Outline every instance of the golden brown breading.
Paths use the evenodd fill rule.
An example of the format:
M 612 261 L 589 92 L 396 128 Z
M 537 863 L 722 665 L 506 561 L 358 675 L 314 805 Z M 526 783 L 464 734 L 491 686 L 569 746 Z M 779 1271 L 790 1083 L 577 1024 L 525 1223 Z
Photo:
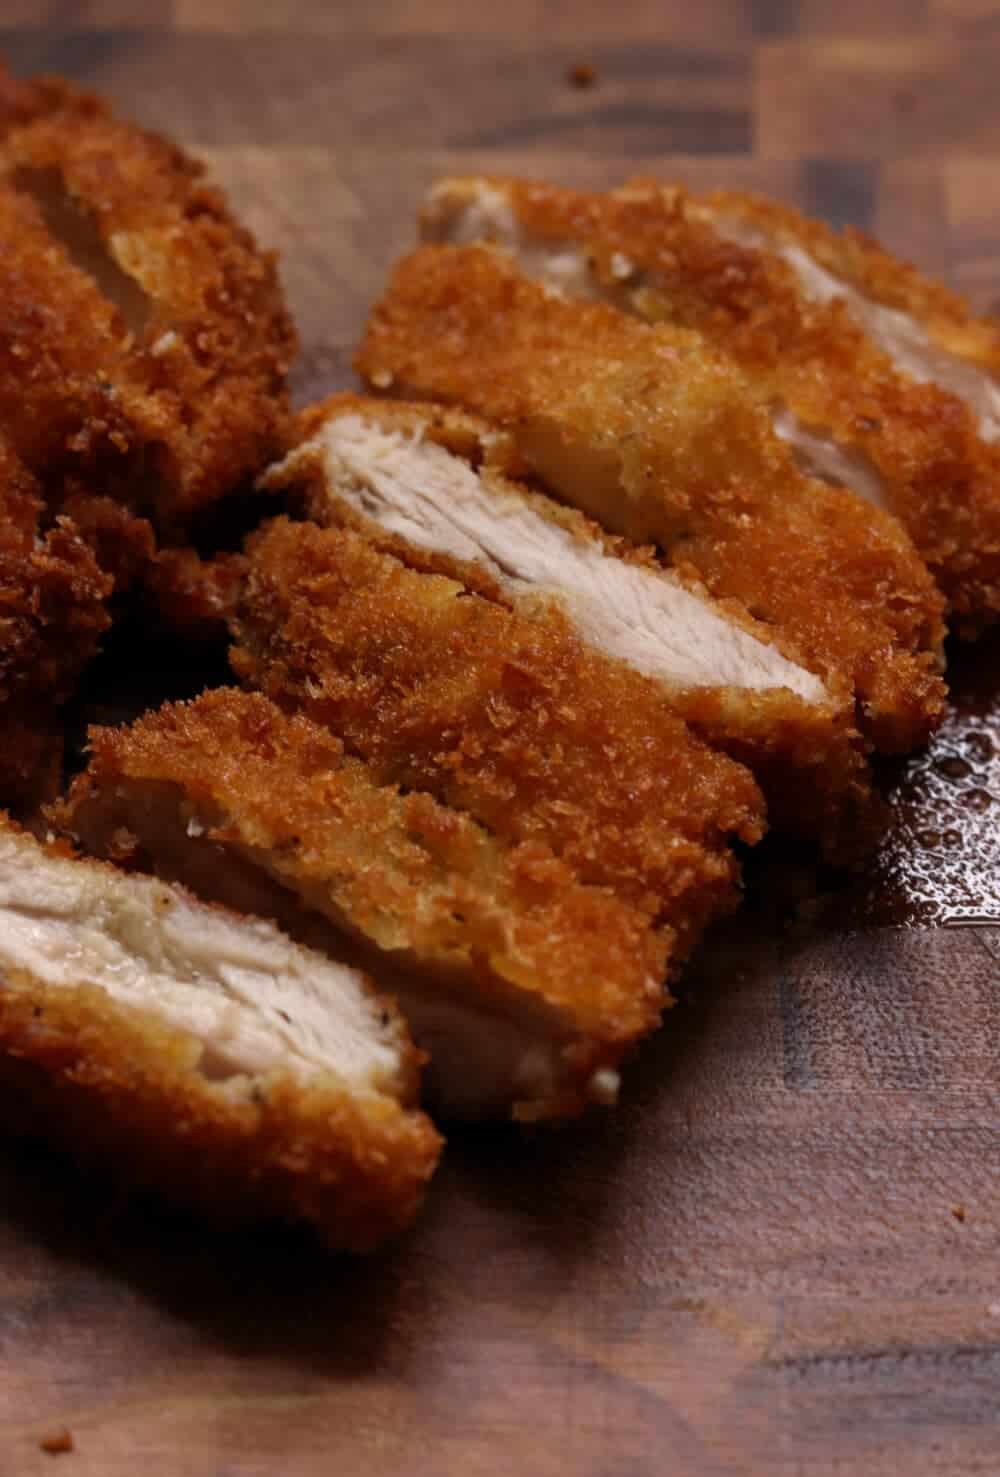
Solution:
M 648 917 L 602 889 L 582 886 L 566 865 L 538 842 L 507 846 L 472 820 L 425 795 L 378 785 L 367 765 L 346 755 L 338 739 L 300 715 L 290 717 L 261 695 L 221 689 L 190 703 L 168 706 L 125 729 L 91 729 L 91 763 L 52 818 L 91 851 L 185 883 L 205 897 L 276 918 L 285 929 L 309 942 L 321 918 L 363 944 L 362 964 L 386 989 L 397 992 L 420 1045 L 420 1008 L 451 1001 L 469 1013 L 468 1030 L 451 1051 L 462 1080 L 437 1084 L 446 1101 L 477 1099 L 474 1062 L 489 1059 L 493 1030 L 510 1021 L 523 1033 L 534 1074 L 487 1108 L 535 1118 L 578 1112 L 632 1043 L 655 1026 L 666 1001 L 663 985 L 671 938 L 651 931 Z
M 829 682 L 846 681 L 858 697 L 860 723 L 879 747 L 893 752 L 922 742 L 942 716 L 944 688 L 939 675 L 943 604 L 929 574 L 895 519 L 865 505 L 847 491 L 803 478 L 771 428 L 761 394 L 700 336 L 677 328 L 640 324 L 604 304 L 569 303 L 522 276 L 503 254 L 480 247 L 427 246 L 399 263 L 385 296 L 372 315 L 356 365 L 372 385 L 461 404 L 501 423 L 544 482 L 617 533 L 658 544 L 674 567 L 695 572 L 715 596 L 738 600 L 752 616 L 774 627 Z
M 519 539 L 531 558 L 539 546 L 528 528 L 512 533 L 511 508 L 520 508 L 542 528 L 551 526 L 567 537 L 566 551 L 598 549 L 610 561 L 602 590 L 609 597 L 616 563 L 646 571 L 669 592 L 679 584 L 724 631 L 763 645 L 730 654 L 729 665 L 737 669 L 741 661 L 766 663 L 773 633 L 741 612 L 713 601 L 701 585 L 667 573 L 648 550 L 607 534 L 578 511 L 559 504 L 508 472 L 509 439 L 484 420 L 451 408 L 344 393 L 300 414 L 298 447 L 259 480 L 269 490 L 284 489 L 319 525 L 356 528 L 377 546 L 412 568 L 444 574 L 507 608 L 533 610 L 545 599 L 544 584 L 500 582 L 490 556 L 463 558 L 433 546 L 431 503 L 415 502 L 412 538 L 389 530 L 379 519 L 374 483 L 348 502 L 344 471 L 331 462 L 326 438 L 343 418 L 416 443 L 436 444 L 475 471 L 485 509 L 504 532 L 503 568 L 510 576 L 520 576 Z M 771 825 L 819 839 L 831 860 L 851 860 L 871 847 L 879 835 L 882 809 L 873 794 L 862 745 L 854 725 L 853 703 L 825 692 L 819 680 L 775 659 L 772 685 L 729 683 L 717 678 L 688 685 L 669 676 L 670 632 L 664 632 L 664 671 L 649 677 L 660 685 L 671 708 L 710 742 L 749 766 L 765 792 Z M 580 595 L 561 603 L 555 585 L 551 592 L 585 641 L 601 650 L 600 635 L 584 633 L 575 617 Z M 624 621 L 635 613 L 629 603 L 645 593 L 631 586 L 609 614 Z M 782 677 L 801 677 L 809 697 L 782 684 Z M 388 469 L 373 451 L 372 465 L 384 486 Z M 677 613 L 694 642 L 691 611 Z M 707 645 L 722 638 L 711 628 L 699 637 Z M 463 527 L 474 527 L 470 509 Z M 452 503 L 461 496 L 452 488 Z
M 901 520 L 944 591 L 958 627 L 972 631 L 1000 617 L 1000 449 L 981 439 L 971 409 L 946 389 L 903 376 L 839 301 L 825 302 L 807 297 L 790 266 L 773 250 L 729 239 L 716 228 L 720 215 L 805 247 L 814 258 L 874 300 L 916 315 L 948 350 L 966 354 L 987 371 L 1000 371 L 1000 337 L 993 326 L 972 318 L 963 304 L 853 231 L 840 236 L 786 208 L 732 193 L 703 199 L 640 179 L 607 194 L 587 194 L 524 181 L 488 178 L 444 182 L 425 213 L 432 240 L 446 200 L 483 189 L 494 191 L 511 212 L 527 247 L 543 241 L 556 249 L 569 243 L 583 248 L 591 264 L 597 292 L 652 322 L 669 321 L 697 330 L 731 355 L 776 404 L 788 407 L 803 427 L 816 429 L 876 472 L 882 504 Z
M 297 991 L 338 967 L 289 943 L 271 926 L 198 903 L 181 890 L 71 857 L 64 846 L 41 846 L 2 819 L 3 966 L 0 970 L 0 1083 L 7 1132 L 43 1132 L 78 1152 L 225 1223 L 266 1216 L 309 1221 L 330 1244 L 364 1251 L 403 1228 L 417 1212 L 441 1143 L 427 1119 L 412 1107 L 420 1061 L 389 1001 L 369 1001 L 364 979 L 347 971 L 393 1070 L 361 1068 L 358 1082 L 346 1074 L 354 1044 L 328 1067 L 286 1045 L 264 1013 L 241 996 L 257 960 L 286 975 Z M 224 957 L 214 989 L 208 985 L 213 930 Z M 270 1029 L 274 1048 L 251 1062 L 261 1032 Z M 238 1035 L 253 1016 L 250 1038 Z M 277 996 L 293 1010 L 291 993 Z
M 329 1245 L 364 1252 L 404 1229 L 416 1215 L 440 1151 L 440 1139 L 425 1116 L 384 1096 L 361 1100 L 331 1084 L 302 1085 L 289 1074 L 272 1076 L 258 1097 L 238 1098 L 192 1068 L 193 1040 L 150 1016 L 118 1006 L 100 988 L 56 989 L 22 974 L 0 982 L 0 1094 L 6 1133 L 40 1133 L 72 1149 L 81 1159 L 109 1166 L 139 1187 L 157 1190 L 225 1225 L 266 1218 L 309 1222 Z
M 235 622 L 234 670 L 247 684 L 323 723 L 371 763 L 380 781 L 425 790 L 474 816 L 505 841 L 541 841 L 567 862 L 585 882 L 615 887 L 662 922 L 678 930 L 682 957 L 714 913 L 733 902 L 737 867 L 727 845 L 732 835 L 753 842 L 763 831 L 762 800 L 748 771 L 705 748 L 671 712 L 653 683 L 586 648 L 558 612 L 546 608 L 535 620 L 504 609 L 444 577 L 411 571 L 352 531 L 324 530 L 279 519 L 249 541 L 250 569 L 245 595 Z
M 225 641 L 228 620 L 236 606 L 245 569 L 245 560 L 239 554 L 220 554 L 211 559 L 202 559 L 192 548 L 167 548 L 159 551 L 144 570 L 143 590 L 149 615 L 155 623 L 187 639 Z
M 62 741 L 56 718 L 57 707 L 74 692 L 81 674 L 109 623 L 107 604 L 113 581 L 99 568 L 91 550 L 72 520 L 62 515 L 44 532 L 41 527 L 42 503 L 39 488 L 0 435 L 0 719 L 5 734 L 0 762 L 0 804 L 27 820 L 41 802 L 52 798 L 61 781 Z
M 115 119 L 102 101 L 56 80 L 6 90 L 8 125 L 0 151 L 0 417 L 28 465 L 47 478 L 67 474 L 90 480 L 91 488 L 127 499 L 169 533 L 181 529 L 198 510 L 255 470 L 282 445 L 287 409 L 283 381 L 295 344 L 273 261 L 231 217 L 220 193 L 202 183 L 200 168 L 168 142 Z

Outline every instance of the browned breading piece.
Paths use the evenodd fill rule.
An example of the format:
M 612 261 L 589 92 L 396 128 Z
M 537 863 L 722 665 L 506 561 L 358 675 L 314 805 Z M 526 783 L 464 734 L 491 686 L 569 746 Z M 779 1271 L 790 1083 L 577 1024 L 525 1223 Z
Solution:
M 857 697 L 860 723 L 880 749 L 902 751 L 924 740 L 942 716 L 944 688 L 938 671 L 943 630 L 941 597 L 897 520 L 861 503 L 848 491 L 800 476 L 784 443 L 773 433 L 761 394 L 700 336 L 679 328 L 641 324 L 605 304 L 571 303 L 522 275 L 507 255 L 484 247 L 425 246 L 400 263 L 370 321 L 356 364 L 371 385 L 463 405 L 503 425 L 532 470 L 559 496 L 594 516 L 607 528 L 641 542 L 654 542 L 679 572 L 693 571 L 715 596 L 738 600 L 753 617 L 773 627 L 829 683 L 846 682 Z
M 416 1212 L 439 1151 L 439 1139 L 428 1121 L 413 1108 L 418 1059 L 400 1020 L 357 971 L 294 944 L 272 925 L 197 902 L 179 888 L 71 858 L 3 824 L 0 835 L 0 1072 L 7 1132 L 45 1132 L 79 1152 L 225 1222 L 260 1216 L 309 1221 L 330 1244 L 364 1251 L 403 1228 Z
M 211 559 L 203 559 L 191 548 L 168 548 L 159 551 L 145 569 L 143 584 L 148 613 L 154 622 L 179 635 L 194 640 L 226 640 L 227 623 L 237 604 L 245 569 L 243 556 L 236 554 L 220 554 Z
M 252 237 L 233 220 L 220 193 L 202 183 L 202 169 L 165 140 L 115 119 L 102 101 L 56 80 L 8 90 L 7 129 L 0 142 L 0 418 L 25 462 L 48 482 L 68 475 L 124 499 L 170 534 L 183 529 L 193 514 L 259 468 L 282 444 L 286 420 L 285 375 L 295 344 L 272 257 L 259 251 Z
M 223 689 L 145 717 L 129 729 L 92 729 L 90 764 L 54 816 L 87 850 L 186 883 L 202 896 L 277 919 L 293 935 L 344 954 L 344 936 L 352 939 L 365 969 L 397 998 L 418 1042 L 431 1052 L 430 1083 L 438 1107 L 468 1116 L 498 1113 L 536 1119 L 576 1113 L 588 1100 L 613 1098 L 621 1055 L 660 1020 L 671 937 L 651 930 L 647 917 L 603 889 L 582 886 L 566 865 L 538 842 L 510 845 L 427 795 L 376 784 L 371 771 L 326 730 L 298 715 L 290 717 L 261 695 Z
M 990 380 L 1000 369 L 1000 338 L 994 325 L 971 317 L 965 305 L 854 231 L 841 236 L 785 207 L 734 194 L 694 197 L 681 189 L 638 180 L 602 196 L 523 181 L 486 178 L 445 180 L 432 191 L 422 219 L 427 240 L 487 238 L 512 248 L 532 276 L 541 276 L 572 296 L 599 297 L 652 322 L 670 321 L 699 331 L 735 358 L 770 399 L 774 424 L 809 472 L 848 487 L 899 517 L 948 598 L 956 626 L 972 633 L 1000 617 L 1000 390 Z
M 264 488 L 285 490 L 322 526 L 354 527 L 410 567 L 446 574 L 494 602 L 531 614 L 546 602 L 556 603 L 585 643 L 642 673 L 661 687 L 672 709 L 715 745 L 749 764 L 765 791 L 771 823 L 819 839 L 833 858 L 853 856 L 877 838 L 879 815 L 850 702 L 827 691 L 820 679 L 773 646 L 769 629 L 711 599 L 702 586 L 682 579 L 629 542 L 603 534 L 589 519 L 500 471 L 495 463 L 505 441 L 487 422 L 453 409 L 342 394 L 303 413 L 299 420 L 300 445 L 260 479 Z
M 113 587 L 72 520 L 62 515 L 45 532 L 41 528 L 42 503 L 38 486 L 0 435 L 0 713 L 5 741 L 0 760 L 0 803 L 23 819 L 31 816 L 40 801 L 50 799 L 60 783 L 62 744 L 55 711 L 72 694 L 109 621 L 107 601 Z
M 677 957 L 683 958 L 711 917 L 734 901 L 737 866 L 727 844 L 734 835 L 753 842 L 763 831 L 762 800 L 748 771 L 702 745 L 673 713 L 653 682 L 585 647 L 559 612 L 547 607 L 531 619 L 472 593 L 457 581 L 408 569 L 357 534 L 278 519 L 249 541 L 250 573 L 234 629 L 233 667 L 243 681 L 324 724 L 371 764 L 379 781 L 427 791 L 480 821 L 504 841 L 546 844 L 587 883 L 612 887 L 678 934 Z

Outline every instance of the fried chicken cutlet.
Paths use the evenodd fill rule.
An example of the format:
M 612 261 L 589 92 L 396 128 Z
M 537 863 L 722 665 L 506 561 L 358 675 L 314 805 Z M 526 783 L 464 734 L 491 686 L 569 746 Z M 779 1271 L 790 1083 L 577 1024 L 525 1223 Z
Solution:
M 604 303 L 572 303 L 522 274 L 507 253 L 484 247 L 423 246 L 400 263 L 370 321 L 355 363 L 373 387 L 463 406 L 499 424 L 545 488 L 594 517 L 609 531 L 657 545 L 668 564 L 699 579 L 715 597 L 736 600 L 834 687 L 842 683 L 856 696 L 860 726 L 880 749 L 902 751 L 923 742 L 943 716 L 942 601 L 929 573 L 897 521 L 843 490 L 801 476 L 786 445 L 773 433 L 761 394 L 701 336 L 686 330 L 640 323 Z
M 625 540 L 609 538 L 585 517 L 502 472 L 497 464 L 506 440 L 485 422 L 462 412 L 397 401 L 380 401 L 346 394 L 308 411 L 299 419 L 300 445 L 259 480 L 265 489 L 286 491 L 319 525 L 355 527 L 403 562 L 451 576 L 490 600 L 531 613 L 543 602 L 554 602 L 588 645 L 657 682 L 674 710 L 714 744 L 750 765 L 766 793 L 770 821 L 820 839 L 833 857 L 855 853 L 878 832 L 867 767 L 853 723 L 853 703 L 835 699 L 819 677 L 780 652 L 769 630 L 712 601 L 703 587 L 685 581 Z
M 154 522 L 163 536 L 181 536 L 195 514 L 260 468 L 281 447 L 286 419 L 285 374 L 296 343 L 272 259 L 232 217 L 221 194 L 203 182 L 202 169 L 167 141 L 115 118 L 103 101 L 54 78 L 24 84 L 0 78 L 0 420 L 22 460 L 42 479 L 50 496 L 61 494 L 67 481 L 77 490 L 111 493 Z
M 559 611 L 547 606 L 532 616 L 502 607 L 449 577 L 412 570 L 353 530 L 323 529 L 281 518 L 250 539 L 246 588 L 233 625 L 232 665 L 243 683 L 328 727 L 350 751 L 367 760 L 379 782 L 423 791 L 472 816 L 505 843 L 542 843 L 573 869 L 585 884 L 614 888 L 658 924 L 676 930 L 675 961 L 683 960 L 709 919 L 735 902 L 738 867 L 729 845 L 736 836 L 752 844 L 763 832 L 763 800 L 748 770 L 703 745 L 673 713 L 654 683 L 586 646 Z
M 668 998 L 663 987 L 672 936 L 651 930 L 648 917 L 604 889 L 581 885 L 570 869 L 539 842 L 505 843 L 461 812 L 451 811 L 428 795 L 384 785 L 329 732 L 301 716 L 288 716 L 260 694 L 223 689 L 146 716 L 128 729 L 92 729 L 90 764 L 56 813 L 60 824 L 89 851 L 184 883 L 203 897 L 275 919 L 288 933 L 342 958 L 350 954 L 398 1001 L 419 1046 L 431 1053 L 425 1084 L 440 1112 L 468 1117 L 512 1113 L 522 1119 L 567 1115 L 594 1100 L 613 1101 L 622 1053 L 657 1024 Z
M 416 1213 L 440 1148 L 437 1133 L 413 1105 L 420 1061 L 391 1002 L 378 996 L 361 973 L 291 942 L 271 924 L 200 903 L 179 888 L 66 855 L 3 823 L 0 833 L 0 1070 L 8 1132 L 45 1132 L 83 1155 L 124 1171 L 133 1182 L 205 1210 L 223 1222 L 262 1216 L 310 1222 L 330 1245 L 366 1250 L 403 1228 Z
M 574 298 L 603 300 L 651 322 L 669 321 L 698 331 L 730 354 L 767 395 L 773 425 L 807 473 L 845 487 L 899 517 L 948 598 L 953 622 L 970 633 L 1000 618 L 1000 385 L 1000 336 L 992 325 L 971 318 L 963 305 L 853 231 L 842 238 L 786 208 L 735 194 L 694 197 L 679 188 L 638 180 L 606 194 L 588 194 L 525 181 L 484 177 L 444 180 L 432 189 L 421 217 L 425 240 L 494 241 L 513 251 L 525 272 Z

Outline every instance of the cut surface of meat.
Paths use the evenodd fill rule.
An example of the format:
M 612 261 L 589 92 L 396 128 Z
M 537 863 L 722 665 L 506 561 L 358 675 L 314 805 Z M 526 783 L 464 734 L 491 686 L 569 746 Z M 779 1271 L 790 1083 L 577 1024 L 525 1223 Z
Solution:
M 524 276 L 503 252 L 482 247 L 425 246 L 400 263 L 371 320 L 356 363 L 370 384 L 463 406 L 499 423 L 542 484 L 616 533 L 658 545 L 671 566 L 699 577 L 715 597 L 733 599 L 790 645 L 829 685 L 844 684 L 856 695 L 860 722 L 879 748 L 909 748 L 926 738 L 943 713 L 941 597 L 900 525 L 842 489 L 802 478 L 772 428 L 761 395 L 698 334 L 639 323 L 602 303 L 572 303 Z
M 444 180 L 432 189 L 421 217 L 427 240 L 494 241 L 512 251 L 526 273 L 568 297 L 600 299 L 650 322 L 668 321 L 697 330 L 731 355 L 769 398 L 773 427 L 808 474 L 842 485 L 899 517 L 947 596 L 954 625 L 970 635 L 1000 617 L 1000 450 L 994 446 L 1000 426 L 1000 340 L 993 325 L 973 318 L 961 302 L 853 231 L 841 236 L 787 208 L 742 195 L 693 196 L 681 189 L 639 179 L 606 194 L 588 194 L 515 179 L 476 177 Z
M 59 822 L 90 851 L 184 882 L 202 896 L 273 917 L 297 937 L 354 957 L 399 1001 L 419 1044 L 431 1051 L 429 1080 L 439 1108 L 475 1115 L 515 1112 L 521 1118 L 563 1115 L 609 1094 L 622 1053 L 660 1020 L 671 938 L 650 928 L 648 918 L 603 889 L 582 886 L 568 868 L 539 843 L 506 846 L 466 815 L 450 811 L 429 796 L 383 785 L 328 732 L 300 716 L 290 717 L 259 694 L 221 690 L 148 716 L 126 730 L 91 730 L 92 760 L 59 813 Z
M 272 924 L 205 905 L 175 886 L 62 854 L 6 824 L 0 830 L 0 1078 L 24 1093 L 24 1113 L 15 1104 L 7 1123 L 30 1129 L 35 1109 L 60 1140 L 124 1167 L 139 1181 L 205 1207 L 224 1219 L 255 1212 L 311 1220 L 332 1243 L 364 1248 L 401 1227 L 414 1214 L 438 1149 L 433 1129 L 412 1109 L 418 1060 L 400 1018 L 359 971 L 293 943 Z

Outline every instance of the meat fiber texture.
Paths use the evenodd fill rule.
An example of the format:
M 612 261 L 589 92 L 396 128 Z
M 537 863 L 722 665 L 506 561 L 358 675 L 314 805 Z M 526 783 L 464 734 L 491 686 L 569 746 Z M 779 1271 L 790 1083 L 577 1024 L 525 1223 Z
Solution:
M 185 529 L 194 515 L 257 470 L 281 444 L 286 422 L 285 374 L 296 345 L 273 260 L 232 217 L 220 192 L 203 183 L 201 167 L 166 140 L 115 118 L 103 101 L 56 79 L 20 84 L 0 80 L 0 420 L 21 459 L 45 482 L 67 478 L 91 491 L 111 492 L 170 534 Z
M 944 689 L 940 673 L 944 604 L 922 560 L 895 519 L 862 503 L 848 491 L 802 477 L 771 425 L 763 396 L 705 338 L 688 330 L 640 323 L 604 303 L 573 303 L 523 275 L 505 252 L 480 246 L 424 246 L 400 262 L 370 320 L 356 365 L 375 388 L 461 405 L 500 424 L 540 482 L 615 533 L 658 546 L 670 566 L 698 577 L 715 597 L 736 600 L 825 679 L 856 698 L 859 725 L 877 747 L 893 753 L 924 742 L 943 715 Z
M 527 272 L 573 297 L 599 298 L 651 322 L 668 321 L 697 331 L 732 356 L 768 399 L 776 432 L 788 441 L 804 470 L 850 489 L 900 518 L 948 599 L 950 619 L 959 630 L 971 635 L 1000 617 L 1000 341 L 995 324 L 971 316 L 965 304 L 852 229 L 840 235 L 786 207 L 735 193 L 697 197 L 675 187 L 637 179 L 607 194 L 582 193 L 522 180 L 476 177 L 443 181 L 432 190 L 421 219 L 427 240 L 496 241 L 513 251 Z
M 271 924 L 197 902 L 181 889 L 45 847 L 7 823 L 0 826 L 0 1079 L 7 1132 L 45 1134 L 130 1181 L 201 1209 L 222 1223 L 260 1217 L 309 1222 L 330 1245 L 366 1250 L 400 1231 L 415 1215 L 439 1151 L 439 1136 L 414 1106 L 419 1059 L 391 1002 L 379 998 L 361 973 L 293 943 Z
M 290 717 L 260 694 L 221 689 L 188 704 L 170 706 L 122 730 L 91 730 L 91 759 L 56 818 L 88 851 L 186 883 L 200 895 L 272 917 L 302 940 L 322 943 L 338 958 L 350 953 L 398 1000 L 419 1044 L 430 1052 L 429 1083 L 437 1109 L 466 1116 L 507 1115 L 533 1119 L 577 1113 L 588 1101 L 614 1099 L 622 1054 L 660 1021 L 672 935 L 606 889 L 581 885 L 568 866 L 538 841 L 509 844 L 427 795 L 377 783 L 371 770 L 327 731 L 299 715 Z
M 299 446 L 260 479 L 267 490 L 281 489 L 321 525 L 355 528 L 410 567 L 448 574 L 489 599 L 528 615 L 556 606 L 588 645 L 657 682 L 674 710 L 712 743 L 748 763 L 765 791 L 771 823 L 820 841 L 829 856 L 841 860 L 859 855 L 877 839 L 880 806 L 875 802 L 851 703 L 833 698 L 820 678 L 777 648 L 770 629 L 712 599 L 697 581 L 683 580 L 645 550 L 608 535 L 587 518 L 502 470 L 510 444 L 502 432 L 466 412 L 341 394 L 301 415 Z

